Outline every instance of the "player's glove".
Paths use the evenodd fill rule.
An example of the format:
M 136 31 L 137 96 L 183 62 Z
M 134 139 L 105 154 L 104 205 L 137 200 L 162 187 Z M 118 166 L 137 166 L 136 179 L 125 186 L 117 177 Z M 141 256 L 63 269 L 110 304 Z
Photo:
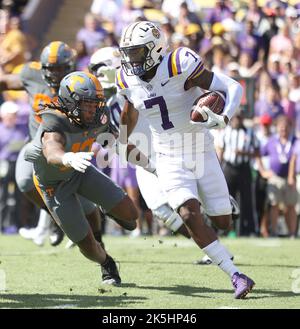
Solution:
M 224 115 L 220 115 L 215 113 L 205 106 L 202 107 L 202 108 L 208 116 L 208 120 L 206 122 L 200 123 L 199 124 L 209 129 L 222 129 L 226 127 L 227 123 Z
M 80 172 L 84 173 L 89 166 L 91 165 L 90 161 L 91 161 L 94 154 L 93 152 L 82 152 L 74 153 L 72 152 L 68 152 L 63 155 L 62 160 L 63 165 L 67 167 L 71 167 Z

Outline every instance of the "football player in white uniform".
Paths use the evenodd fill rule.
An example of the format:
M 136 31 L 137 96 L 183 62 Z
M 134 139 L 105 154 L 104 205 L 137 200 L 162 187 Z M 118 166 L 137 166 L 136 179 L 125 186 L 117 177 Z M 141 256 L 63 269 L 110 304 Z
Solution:
M 97 76 L 103 87 L 105 96 L 107 99 L 107 106 L 110 108 L 111 120 L 118 129 L 120 120 L 120 114 L 125 102 L 124 97 L 117 93 L 115 81 L 115 75 L 117 70 L 121 65 L 121 59 L 118 49 L 111 47 L 106 47 L 98 50 L 91 56 L 89 67 L 91 73 Z M 166 226 L 174 232 L 178 232 L 189 238 L 191 238 L 178 213 L 173 211 L 167 203 L 167 198 L 160 188 L 157 177 L 145 170 L 141 166 L 136 166 L 136 174 L 140 190 L 148 206 L 158 218 L 162 220 Z M 130 137 L 130 141 L 133 145 L 137 142 L 140 150 L 154 161 L 155 155 L 152 148 L 151 133 L 147 121 L 142 117 L 140 117 L 132 135 Z M 140 137 L 142 133 L 147 142 L 141 144 Z
M 148 21 L 134 22 L 124 29 L 121 37 L 120 46 L 122 68 L 117 71 L 116 79 L 119 93 L 125 97 L 126 102 L 121 115 L 121 135 L 131 136 L 140 114 L 148 120 L 152 134 L 154 150 L 156 154 L 156 168 L 160 185 L 166 193 L 169 205 L 179 213 L 196 244 L 226 273 L 230 276 L 235 290 L 235 298 L 244 298 L 254 286 L 254 281 L 242 273 L 233 263 L 228 253 L 218 240 L 215 232 L 205 224 L 200 211 L 200 203 L 215 225 L 222 229 L 228 228 L 231 221 L 231 209 L 228 188 L 214 149 L 212 136 L 207 128 L 224 128 L 240 104 L 242 93 L 242 87 L 236 81 L 226 76 L 208 71 L 204 66 L 202 59 L 191 49 L 183 47 L 167 53 L 167 47 L 164 36 L 158 26 Z M 209 118 L 205 123 L 194 125 L 190 124 L 190 113 L 193 103 L 202 93 L 201 89 L 208 90 L 218 90 L 226 93 L 226 103 L 222 115 L 218 115 L 205 108 L 207 114 Z
M 125 101 L 124 97 L 117 93 L 115 81 L 115 75 L 117 70 L 121 65 L 120 53 L 115 47 L 106 47 L 98 50 L 91 56 L 89 67 L 90 72 L 96 76 L 99 80 L 104 89 L 104 93 L 107 98 L 107 104 L 110 109 L 111 120 L 114 125 L 119 128 L 121 110 L 124 107 Z M 191 237 L 179 214 L 171 208 L 168 203 L 167 196 L 161 189 L 157 176 L 149 172 L 140 166 L 136 166 L 136 174 L 139 187 L 142 195 L 146 203 L 148 208 L 152 210 L 153 214 L 165 224 L 171 231 L 179 233 L 188 238 L 192 238 Z M 143 116 L 139 116 L 138 121 L 132 133 L 129 138 L 130 142 L 135 145 L 137 144 L 140 151 L 151 159 L 155 164 L 155 154 L 152 145 L 151 133 L 148 122 Z M 230 199 L 232 208 L 232 212 L 237 219 L 239 216 L 239 208 L 235 200 L 231 197 Z M 194 264 L 199 264 L 208 265 L 212 263 L 211 259 L 205 255 L 202 259 L 195 261 Z

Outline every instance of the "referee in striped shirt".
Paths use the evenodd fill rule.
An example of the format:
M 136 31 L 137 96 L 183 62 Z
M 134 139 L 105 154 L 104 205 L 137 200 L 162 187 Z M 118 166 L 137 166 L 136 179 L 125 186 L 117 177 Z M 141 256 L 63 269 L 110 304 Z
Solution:
M 228 186 L 230 194 L 235 198 L 239 192 L 240 200 L 240 206 L 241 210 L 239 234 L 242 236 L 247 236 L 257 233 L 256 217 L 254 214 L 253 193 L 253 189 L 251 169 L 251 159 L 256 158 L 260 167 L 261 162 L 259 148 L 259 143 L 252 129 L 244 127 L 242 113 L 239 113 L 231 119 L 231 124 L 224 129 L 220 134 L 217 145 L 219 158 L 223 168 L 224 173 Z

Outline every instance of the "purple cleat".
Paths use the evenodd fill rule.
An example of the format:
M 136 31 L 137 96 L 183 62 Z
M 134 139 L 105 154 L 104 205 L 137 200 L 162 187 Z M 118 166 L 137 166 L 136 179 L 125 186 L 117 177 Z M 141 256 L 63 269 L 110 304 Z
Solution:
M 255 282 L 251 279 L 245 275 L 237 272 L 235 273 L 234 273 L 231 280 L 232 280 L 232 283 L 235 289 L 235 292 L 234 297 L 237 299 L 241 299 L 245 298 L 247 294 L 251 291 L 255 284 Z

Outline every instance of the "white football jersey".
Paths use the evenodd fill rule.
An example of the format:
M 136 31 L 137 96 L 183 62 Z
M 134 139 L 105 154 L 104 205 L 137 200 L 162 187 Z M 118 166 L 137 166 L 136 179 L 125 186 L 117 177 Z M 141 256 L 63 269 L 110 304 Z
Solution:
M 127 98 L 130 103 L 138 110 L 140 115 L 144 116 L 149 123 L 152 134 L 154 150 L 157 152 L 168 155 L 192 153 L 209 149 L 213 149 L 213 138 L 207 129 L 190 123 L 190 114 L 193 103 L 202 93 L 201 89 L 197 87 L 185 90 L 185 83 L 190 79 L 201 75 L 204 69 L 204 65 L 202 60 L 195 52 L 190 49 L 185 47 L 181 47 L 167 54 L 159 65 L 155 76 L 149 83 L 142 80 L 137 76 L 127 76 L 121 67 L 118 71 L 116 77 L 116 81 L 119 93 Z M 200 147 L 198 141 L 202 142 Z

